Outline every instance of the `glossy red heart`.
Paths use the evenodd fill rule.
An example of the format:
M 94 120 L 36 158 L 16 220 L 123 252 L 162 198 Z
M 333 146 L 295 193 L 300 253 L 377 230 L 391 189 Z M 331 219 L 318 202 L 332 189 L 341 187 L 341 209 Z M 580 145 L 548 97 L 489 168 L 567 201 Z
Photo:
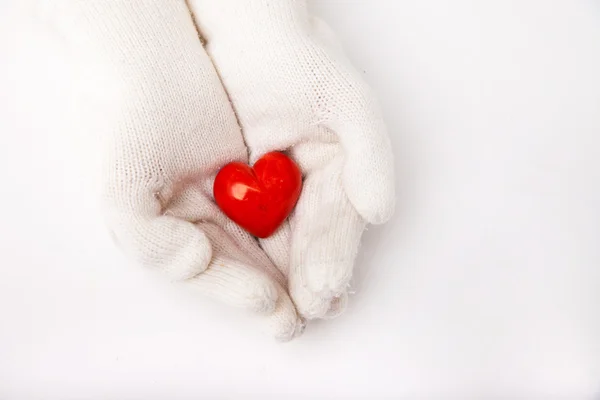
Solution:
M 272 152 L 266 154 L 257 161 L 253 167 L 239 162 L 233 162 L 226 165 L 220 170 L 215 179 L 213 189 L 216 202 L 223 212 L 232 220 L 255 236 L 262 238 L 267 237 L 274 233 L 292 211 L 299 197 L 302 187 L 302 175 L 294 161 L 284 154 L 279 152 Z

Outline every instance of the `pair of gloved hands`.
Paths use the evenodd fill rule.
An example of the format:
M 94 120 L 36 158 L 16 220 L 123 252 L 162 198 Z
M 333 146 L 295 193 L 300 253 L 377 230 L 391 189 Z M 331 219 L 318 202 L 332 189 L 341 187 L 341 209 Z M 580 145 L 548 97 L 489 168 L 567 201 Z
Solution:
M 59 0 L 57 10 L 63 34 L 89 56 L 105 85 L 97 86 L 95 111 L 87 122 L 90 131 L 80 135 L 101 135 L 104 156 L 102 185 L 111 230 L 121 247 L 144 263 L 160 269 L 217 299 L 264 314 L 272 335 L 286 341 L 301 332 L 305 320 L 339 315 L 347 302 L 347 287 L 365 223 L 382 223 L 392 215 L 394 199 L 392 154 L 381 116 L 370 91 L 343 55 L 328 27 L 308 14 L 305 0 Z M 219 168 L 234 160 L 251 163 L 272 149 L 286 151 L 299 165 L 304 175 L 303 192 L 291 217 L 272 237 L 258 241 L 228 219 L 213 202 L 212 183 Z

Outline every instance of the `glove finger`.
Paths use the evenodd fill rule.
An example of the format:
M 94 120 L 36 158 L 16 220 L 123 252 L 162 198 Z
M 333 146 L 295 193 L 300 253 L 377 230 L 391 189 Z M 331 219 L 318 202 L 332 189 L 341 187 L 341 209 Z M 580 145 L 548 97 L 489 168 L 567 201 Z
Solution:
M 303 322 L 298 316 L 294 305 L 283 287 L 267 275 L 257 262 L 255 252 L 238 242 L 222 228 L 213 223 L 201 222 L 197 225 L 205 232 L 213 245 L 213 257 L 207 270 L 193 278 L 189 282 L 206 294 L 225 303 L 255 311 L 264 314 L 266 330 L 278 340 L 288 340 L 302 332 Z M 270 261 L 263 256 L 262 260 Z M 259 246 L 254 242 L 257 249 Z
M 282 225 L 272 236 L 263 239 L 259 239 L 260 246 L 283 275 L 286 280 L 287 280 L 289 273 L 290 252 L 291 234 L 289 222 L 285 221 Z
M 290 292 L 301 314 L 308 318 L 321 318 L 327 314 L 336 298 L 345 296 L 346 288 L 352 275 L 352 269 L 362 233 L 366 224 L 350 202 L 342 184 L 342 154 L 323 168 L 310 172 L 305 179 L 303 191 L 291 220 L 292 237 L 290 273 L 289 278 Z
M 268 314 L 273 312 L 278 298 L 278 291 L 276 285 L 266 276 L 254 268 L 240 261 L 231 259 L 224 254 L 214 254 L 206 271 L 188 280 L 189 283 L 206 295 L 229 305 L 251 310 L 259 313 Z
M 212 254 L 212 248 L 209 240 L 205 234 L 192 223 L 169 215 L 162 215 L 162 206 L 156 194 L 160 188 L 154 188 L 150 185 L 140 185 L 125 188 L 121 187 L 109 186 L 106 198 L 108 203 L 107 212 L 107 219 L 113 236 L 122 249 L 143 264 L 153 267 L 165 272 L 174 280 L 184 280 L 203 272 L 209 264 Z
M 369 223 L 379 224 L 387 221 L 393 213 L 395 200 L 394 187 L 394 168 L 391 147 L 384 123 L 379 113 L 373 111 L 377 106 L 371 96 L 354 94 L 351 88 L 346 95 L 348 99 L 339 100 L 338 115 L 323 124 L 338 135 L 345 154 L 345 160 L 342 176 L 342 180 L 345 191 L 351 203 L 361 216 Z

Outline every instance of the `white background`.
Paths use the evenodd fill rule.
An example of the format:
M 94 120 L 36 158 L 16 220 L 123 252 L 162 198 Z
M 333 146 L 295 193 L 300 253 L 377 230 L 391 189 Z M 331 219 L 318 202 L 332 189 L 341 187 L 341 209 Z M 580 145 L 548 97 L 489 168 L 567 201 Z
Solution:
M 310 325 L 301 339 L 279 345 L 259 331 L 255 318 L 176 289 L 124 260 L 103 229 L 64 134 L 72 108 L 70 66 L 40 21 L 22 22 L 8 13 L 6 4 L 0 6 L 1 23 L 0 112 L 0 399 L 172 399 L 273 397 L 450 399 L 481 398 L 592 398 L 600 389 L 600 3 L 592 1 L 566 0 L 445 1 L 441 0 L 314 0 L 311 6 L 335 28 L 353 61 L 378 93 L 387 117 L 397 160 L 398 208 L 394 220 L 382 227 L 372 227 L 364 237 L 353 285 L 356 291 L 346 314 L 339 319 Z

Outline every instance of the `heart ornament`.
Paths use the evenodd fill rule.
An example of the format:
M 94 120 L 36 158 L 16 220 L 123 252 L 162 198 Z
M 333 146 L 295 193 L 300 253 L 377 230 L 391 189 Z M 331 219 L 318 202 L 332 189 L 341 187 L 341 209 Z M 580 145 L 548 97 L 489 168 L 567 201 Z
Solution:
M 245 163 L 233 162 L 226 165 L 219 171 L 215 179 L 213 189 L 215 200 L 220 209 L 232 220 L 253 235 L 261 238 L 265 238 L 273 234 L 289 215 L 295 206 L 302 190 L 302 175 L 299 168 L 294 161 L 281 152 L 269 152 L 262 157 L 251 167 Z

